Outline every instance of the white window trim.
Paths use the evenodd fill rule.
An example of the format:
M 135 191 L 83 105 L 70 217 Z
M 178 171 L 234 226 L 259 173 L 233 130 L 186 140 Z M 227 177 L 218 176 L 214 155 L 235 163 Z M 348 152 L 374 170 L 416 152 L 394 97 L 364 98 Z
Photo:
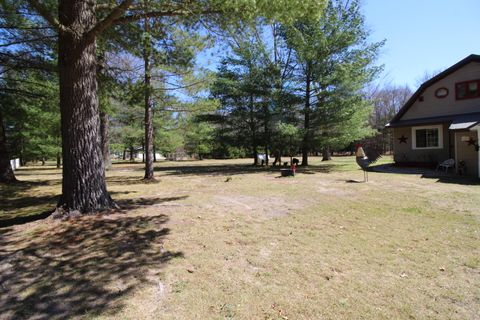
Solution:
M 441 125 L 432 125 L 428 126 L 422 126 L 412 127 L 412 149 L 415 150 L 420 150 L 439 149 L 443 149 L 443 126 Z M 438 137 L 439 146 L 435 147 L 417 147 L 416 144 L 416 131 L 418 130 L 422 130 L 425 129 L 438 129 L 439 134 Z

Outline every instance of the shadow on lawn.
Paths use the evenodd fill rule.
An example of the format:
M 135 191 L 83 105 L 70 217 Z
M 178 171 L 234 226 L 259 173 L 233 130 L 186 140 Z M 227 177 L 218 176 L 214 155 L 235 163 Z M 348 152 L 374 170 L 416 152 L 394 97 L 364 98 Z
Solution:
M 146 183 L 143 179 L 143 177 L 137 176 L 115 176 L 111 177 L 107 177 L 106 180 L 107 184 L 107 188 L 112 185 L 139 185 L 146 184 Z
M 21 211 L 23 209 L 29 207 L 37 206 L 43 207 L 47 205 L 50 205 L 54 207 L 58 200 L 59 195 L 51 196 L 53 195 L 44 195 L 42 196 L 19 196 L 12 198 L 10 198 L 6 201 L 0 205 L 0 209 L 8 211 L 15 210 Z
M 130 210 L 147 206 L 151 206 L 168 202 L 176 201 L 181 200 L 188 198 L 188 196 L 177 196 L 179 197 L 153 198 L 142 198 L 142 197 L 134 199 L 123 199 L 116 201 L 117 205 L 120 207 L 120 211 L 126 210 Z
M 32 188 L 45 185 L 54 185 L 60 182 L 48 180 L 49 181 L 31 182 L 21 181 L 8 185 L 4 185 L 0 186 L 0 197 L 3 201 L 0 201 L 0 228 L 34 221 L 46 218 L 52 213 L 58 200 L 59 195 L 40 195 L 36 196 L 31 193 L 29 193 Z
M 237 165 L 222 165 L 198 166 L 192 165 L 194 166 L 182 166 L 160 167 L 155 168 L 155 172 L 162 172 L 167 176 L 175 176 L 198 175 L 222 176 L 246 174 L 261 172 L 276 174 L 280 174 L 280 169 L 287 168 L 290 167 L 275 166 L 277 167 L 269 166 Z M 304 174 L 312 174 L 320 172 L 325 173 L 331 172 L 337 165 L 329 165 L 298 167 L 297 169 L 297 173 Z
M 0 184 L 0 197 L 6 199 L 15 197 L 22 193 L 26 192 L 35 187 L 42 186 L 54 186 L 61 185 L 61 179 L 55 179 L 53 180 L 31 181 L 18 181 L 13 183 L 7 184 Z
M 475 177 L 469 176 L 461 176 L 453 172 L 449 172 L 437 171 L 433 169 L 429 168 L 407 167 L 401 167 L 395 166 L 388 164 L 383 164 L 370 167 L 371 171 L 394 174 L 414 174 L 421 175 L 421 178 L 430 179 L 437 179 L 436 182 L 445 183 L 465 185 L 480 185 L 480 179 Z
M 40 196 L 38 197 L 20 197 L 15 199 L 11 199 L 7 202 L 0 204 L 0 210 L 8 210 L 0 216 L 0 228 L 3 228 L 39 220 L 49 217 L 53 212 L 58 201 L 59 196 Z M 152 198 L 141 198 L 123 199 L 116 201 L 117 205 L 120 207 L 119 212 L 123 212 L 143 207 L 156 205 L 163 203 L 186 199 L 189 196 L 178 196 L 180 197 Z M 9 217 L 8 211 L 12 211 L 12 215 L 15 215 L 19 211 L 28 207 L 43 208 L 51 207 L 52 208 L 38 213 L 23 214 L 19 214 L 16 216 Z M 120 193 L 125 194 L 132 193 L 128 191 L 123 192 L 109 192 L 113 196 Z
M 49 210 L 46 210 L 42 212 L 26 215 L 20 215 L 12 217 L 6 217 L 6 219 L 3 215 L 1 220 L 0 218 L 0 229 L 3 228 L 10 227 L 10 226 L 22 224 L 39 220 L 44 219 L 48 217 L 53 213 L 53 209 Z
M 467 185 L 480 185 L 480 179 L 478 178 L 465 176 L 451 175 L 443 175 L 445 176 L 437 175 L 434 176 L 430 175 L 422 175 L 422 178 L 434 179 L 438 180 L 435 182 L 452 184 Z
M 57 173 L 61 173 L 61 169 L 60 168 L 56 168 L 56 166 L 29 166 L 23 166 L 17 169 L 16 168 L 16 172 L 20 172 L 21 173 L 31 171 L 49 171 L 47 170 L 56 171 Z
M 62 319 L 85 315 L 96 315 L 101 313 L 116 314 L 124 305 L 118 299 L 128 294 L 146 282 L 158 286 L 161 269 L 170 259 L 183 256 L 181 252 L 165 251 L 162 243 L 171 230 L 163 227 L 169 218 L 165 215 L 134 217 L 119 215 L 113 216 L 94 216 L 84 217 L 77 220 L 53 224 L 49 229 L 30 233 L 30 239 L 25 239 L 25 233 L 20 236 L 9 229 L 0 232 L 0 312 L 2 319 Z

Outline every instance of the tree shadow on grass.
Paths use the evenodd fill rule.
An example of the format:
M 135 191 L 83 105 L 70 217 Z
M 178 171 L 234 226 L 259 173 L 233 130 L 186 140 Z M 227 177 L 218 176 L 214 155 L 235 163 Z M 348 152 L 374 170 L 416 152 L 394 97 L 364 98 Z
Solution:
M 404 167 L 396 166 L 389 164 L 384 164 L 380 165 L 377 165 L 370 167 L 371 171 L 394 174 L 405 174 L 403 175 L 412 174 L 421 175 L 421 178 L 430 179 L 437 179 L 436 183 L 437 182 L 442 183 L 465 185 L 480 185 L 480 179 L 476 177 L 468 176 L 461 176 L 453 172 L 445 172 L 440 170 L 436 170 L 431 168 L 413 167 Z
M 155 172 L 161 172 L 166 176 L 188 176 L 192 175 L 201 176 L 221 176 L 236 175 L 256 173 L 265 172 L 263 173 L 280 174 L 280 170 L 289 167 L 277 166 L 276 167 L 270 166 L 236 165 L 221 165 L 199 166 L 192 165 L 194 166 L 183 166 L 161 167 L 156 167 Z M 324 173 L 331 172 L 337 165 L 322 165 L 320 166 L 297 167 L 297 172 L 301 174 L 313 174 L 322 172 Z
M 30 189 L 40 185 L 45 185 L 41 182 L 19 182 L 7 186 L 3 186 L 0 190 L 0 197 L 3 201 L 0 201 L 0 228 L 34 221 L 48 217 L 54 209 L 60 195 L 53 195 L 49 194 L 45 195 L 31 195 Z
M 24 208 L 31 207 L 44 207 L 45 205 L 54 207 L 58 200 L 59 195 L 44 195 L 42 196 L 18 196 L 14 198 L 11 198 L 5 201 L 0 204 L 0 209 L 7 211 L 16 210 L 20 211 Z
M 108 186 L 115 185 L 141 185 L 146 184 L 145 179 L 144 181 L 142 177 L 136 176 L 115 176 L 111 177 L 107 177 L 106 180 Z
M 0 199 L 6 199 L 13 198 L 19 195 L 28 191 L 33 188 L 41 186 L 61 186 L 61 179 L 55 179 L 53 180 L 31 181 L 17 181 L 13 183 L 5 184 L 0 184 Z
M 163 226 L 169 218 L 162 214 L 154 216 L 141 216 L 129 217 L 124 215 L 83 217 L 78 220 L 56 223 L 47 228 L 30 235 L 20 234 L 8 229 L 4 232 L 0 232 L 0 305 L 0 319 L 62 319 L 85 315 L 116 314 L 123 306 L 121 298 L 147 282 L 158 286 L 161 268 L 173 258 L 184 256 L 179 252 L 166 251 L 163 247 L 164 238 L 171 231 Z
M 480 179 L 475 177 L 464 176 L 452 175 L 422 175 L 422 178 L 433 179 L 437 179 L 437 181 L 435 182 L 442 183 L 452 184 L 465 185 L 480 185 Z
M 20 173 L 32 171 L 34 172 L 37 171 L 57 171 L 58 174 L 62 173 L 61 172 L 61 168 L 56 168 L 56 166 L 24 166 L 17 169 L 16 168 L 16 172 L 20 172 Z
M 152 206 L 160 204 L 167 202 L 171 202 L 181 200 L 188 198 L 188 196 L 179 196 L 177 197 L 169 197 L 161 198 L 157 197 L 153 198 L 144 198 L 142 197 L 134 199 L 123 199 L 116 201 L 117 205 L 119 206 L 121 211 L 126 210 L 131 210 L 147 206 Z
M 279 170 L 274 167 L 259 166 L 247 165 L 211 165 L 207 166 L 199 165 L 200 166 L 192 165 L 187 165 L 185 166 L 157 167 L 155 169 L 156 172 L 163 172 L 164 175 L 171 176 L 205 175 L 212 176 L 221 175 L 219 176 L 227 175 L 231 175 L 248 174 L 258 172 L 271 172 Z
M 324 164 L 320 165 L 311 165 L 304 167 L 301 166 L 297 168 L 297 173 L 306 174 L 326 173 L 330 173 L 334 171 L 344 165 L 332 164 Z
M 48 217 L 53 213 L 53 209 L 49 210 L 47 210 L 37 213 L 22 215 L 18 215 L 11 217 L 5 216 L 5 214 L 3 214 L 0 220 L 0 229 L 3 228 L 10 227 L 10 226 L 22 224 L 39 220 L 44 219 Z

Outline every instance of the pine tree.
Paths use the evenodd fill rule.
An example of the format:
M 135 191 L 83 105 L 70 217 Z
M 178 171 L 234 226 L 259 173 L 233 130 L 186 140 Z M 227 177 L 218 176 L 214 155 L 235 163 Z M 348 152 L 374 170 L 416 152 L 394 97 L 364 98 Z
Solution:
M 103 2 L 98 3 L 94 0 L 81 0 L 77 1 L 59 0 L 58 5 L 51 1 L 42 3 L 37 0 L 28 0 L 29 7 L 22 1 L 8 2 L 9 9 L 35 10 L 44 19 L 30 19 L 30 23 L 36 26 L 40 23 L 58 35 L 58 69 L 59 75 L 63 165 L 62 195 L 57 205 L 69 211 L 92 212 L 113 207 L 114 203 L 107 191 L 105 180 L 105 165 L 99 142 L 99 113 L 96 72 L 97 65 L 96 46 L 97 38 L 109 28 L 115 25 L 128 23 L 149 17 L 177 16 L 181 22 L 190 23 L 202 16 L 214 23 L 223 23 L 227 20 L 238 19 L 251 19 L 262 14 L 268 18 L 276 18 L 291 22 L 296 16 L 304 14 L 316 14 L 317 7 L 322 5 L 322 1 L 291 1 L 263 1 L 245 0 L 232 2 L 204 1 L 179 2 L 175 1 L 152 1 L 147 8 L 143 8 L 143 3 L 132 0 L 124 0 L 119 3 Z M 51 13 L 58 13 L 58 18 Z M 3 5 L 8 1 L 1 1 Z
M 351 142 L 362 138 L 372 133 L 367 121 L 371 107 L 363 95 L 362 90 L 367 83 L 372 80 L 379 70 L 373 63 L 383 42 L 369 44 L 367 40 L 368 35 L 358 1 L 347 2 L 339 0 L 330 0 L 321 19 L 305 19 L 288 28 L 285 33 L 286 39 L 289 45 L 295 52 L 295 57 L 298 67 L 296 73 L 297 91 L 304 101 L 302 110 L 303 122 L 302 165 L 308 165 L 308 154 L 314 147 L 319 146 L 324 150 L 324 160 L 329 159 L 330 148 L 343 148 Z

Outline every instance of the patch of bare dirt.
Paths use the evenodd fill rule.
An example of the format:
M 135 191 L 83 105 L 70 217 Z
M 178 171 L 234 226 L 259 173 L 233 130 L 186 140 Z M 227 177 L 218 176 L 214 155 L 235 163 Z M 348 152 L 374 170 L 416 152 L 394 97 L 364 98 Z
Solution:
M 353 196 L 356 194 L 353 188 L 352 188 L 348 185 L 347 185 L 343 182 L 340 183 L 336 181 L 326 181 L 322 180 L 317 182 L 315 187 L 316 191 L 322 194 L 326 194 L 340 197 Z
M 290 201 L 287 199 L 280 197 L 267 197 L 265 196 L 259 197 L 235 194 L 235 195 L 224 194 L 215 196 L 214 199 L 220 207 L 229 210 L 244 212 L 253 215 L 270 218 L 279 217 L 288 215 L 290 211 L 302 209 L 306 207 L 305 202 L 294 201 Z

